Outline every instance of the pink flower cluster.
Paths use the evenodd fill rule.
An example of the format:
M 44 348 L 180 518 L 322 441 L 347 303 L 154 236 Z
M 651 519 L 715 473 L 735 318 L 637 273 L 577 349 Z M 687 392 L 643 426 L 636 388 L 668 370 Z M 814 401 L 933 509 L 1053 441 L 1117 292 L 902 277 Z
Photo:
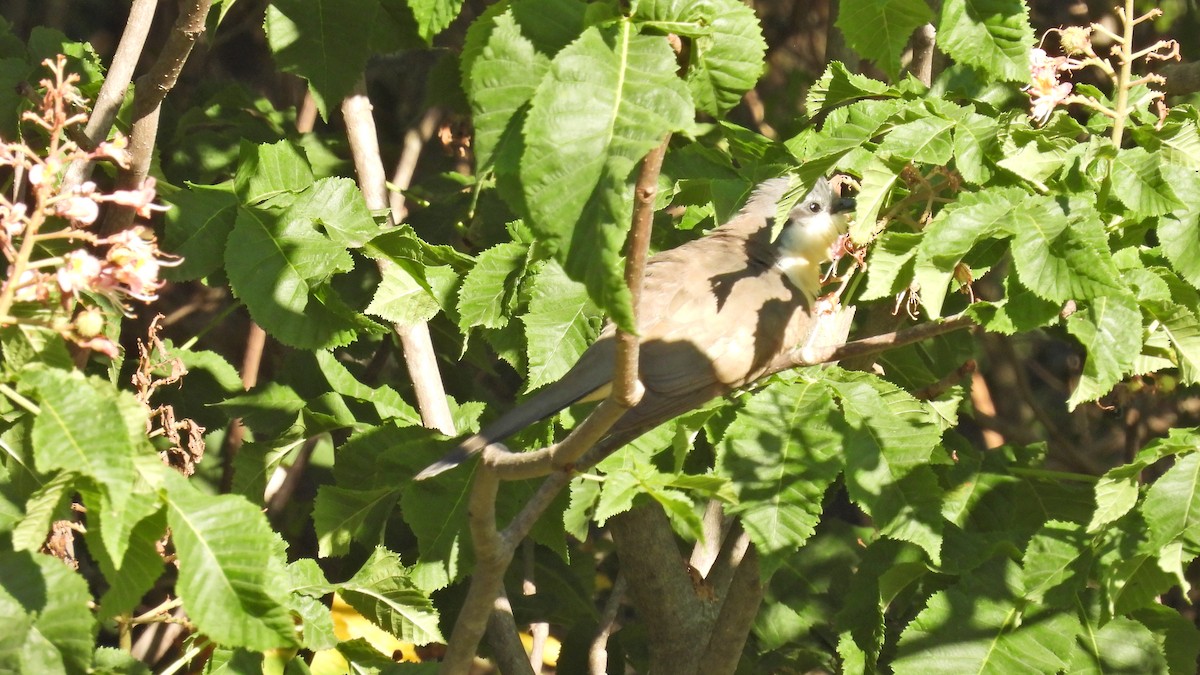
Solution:
M 135 189 L 100 190 L 94 182 L 69 178 L 73 169 L 97 160 L 109 160 L 127 169 L 129 160 L 123 136 L 88 151 L 71 142 L 67 128 L 85 123 L 88 115 L 77 111 L 83 102 L 74 86 L 75 76 L 64 72 L 65 60 L 46 61 L 55 78 L 41 81 L 45 94 L 38 110 L 25 113 L 22 118 L 46 130 L 47 146 L 39 151 L 23 143 L 0 143 L 0 167 L 11 167 L 17 182 L 12 199 L 0 194 L 0 248 L 9 264 L 0 292 L 0 324 L 32 322 L 48 327 L 78 345 L 116 357 L 117 345 L 104 336 L 105 315 L 89 296 L 103 296 L 127 313 L 127 301 L 154 302 L 164 282 L 158 278 L 161 268 L 179 262 L 159 250 L 153 231 L 139 224 L 106 237 L 86 228 L 97 222 L 104 204 L 129 208 L 143 219 L 167 208 L 154 203 L 157 183 L 148 177 Z M 62 255 L 62 240 L 76 243 L 76 247 Z M 36 305 L 14 313 L 14 302 Z
M 1031 117 L 1040 124 L 1046 123 L 1054 108 L 1068 99 L 1072 92 L 1072 84 L 1058 80 L 1061 73 L 1079 68 L 1078 63 L 1066 57 L 1049 57 L 1043 49 L 1035 48 L 1030 51 L 1031 84 L 1025 87 L 1031 98 Z

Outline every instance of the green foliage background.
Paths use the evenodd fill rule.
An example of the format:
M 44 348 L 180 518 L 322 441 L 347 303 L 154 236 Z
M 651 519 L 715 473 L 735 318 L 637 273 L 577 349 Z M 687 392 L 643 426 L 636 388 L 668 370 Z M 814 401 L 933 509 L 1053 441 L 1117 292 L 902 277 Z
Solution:
M 560 668 L 584 662 L 602 588 L 617 564 L 597 526 L 640 503 L 659 504 L 684 542 L 697 539 L 705 502 L 716 498 L 741 522 L 761 557 L 766 595 L 738 672 L 1196 672 L 1195 559 L 1200 552 L 1200 445 L 1194 388 L 1200 372 L 1200 120 L 1192 98 L 1173 98 L 1165 118 L 1136 94 L 1121 144 L 1112 142 L 1112 118 L 1084 109 L 1058 110 L 1040 127 L 1027 117 L 1028 54 L 1039 38 L 1024 0 L 843 0 L 833 21 L 857 58 L 780 67 L 785 34 L 817 42 L 773 11 L 734 0 L 610 2 L 511 0 L 484 7 L 451 0 L 224 0 L 213 7 L 205 41 L 164 113 L 154 171 L 171 211 L 160 225 L 165 249 L 183 255 L 170 295 L 124 326 L 127 353 L 155 309 L 190 308 L 170 329 L 171 348 L 192 371 L 168 401 L 209 428 L 206 457 L 188 480 L 165 465 L 126 384 L 132 364 L 94 360 L 79 370 L 50 333 L 0 328 L 4 383 L 38 411 L 0 397 L 0 669 L 30 672 L 124 672 L 139 669 L 118 642 L 119 624 L 177 596 L 194 631 L 172 657 L 213 646 L 208 671 L 323 672 L 313 653 L 336 648 L 357 672 L 429 669 L 392 663 L 335 634 L 327 607 L 333 592 L 384 631 L 419 646 L 446 640 L 473 560 L 466 520 L 470 467 L 416 484 L 410 477 L 453 445 L 422 426 L 390 333 L 429 321 L 460 433 L 566 371 L 609 317 L 626 328 L 633 320 L 622 260 L 640 158 L 671 134 L 659 188 L 653 247 L 666 249 L 728 219 L 758 180 L 794 171 L 800 185 L 837 170 L 860 180 L 853 237 L 869 244 L 868 269 L 843 300 L 860 308 L 854 338 L 913 323 L 893 310 L 907 291 L 921 322 L 964 313 L 980 326 L 886 353 L 873 363 L 801 369 L 662 425 L 577 478 L 532 532 L 540 596 L 513 599 L 520 619 L 549 621 L 563 641 Z M 470 147 L 428 143 L 400 225 L 368 209 L 354 182 L 337 107 L 365 71 L 389 161 L 429 108 Z M 62 51 L 93 97 L 106 69 L 80 14 L 63 28 L 9 26 L 0 39 L 0 134 L 15 139 L 19 82 L 36 82 L 40 59 Z M 905 72 L 905 50 L 914 28 L 934 24 L 942 66 L 929 87 Z M 248 319 L 272 338 L 260 384 L 243 392 L 236 369 Z M 77 571 L 40 552 L 53 521 L 80 523 Z M 636 623 L 613 638 L 610 660 L 644 670 L 649 645 Z M 299 78 L 321 117 L 312 132 L 296 132 L 298 87 L 273 86 L 279 71 Z M 263 503 L 268 479 L 284 466 L 305 473 L 286 504 Z M 514 447 L 542 445 L 582 417 L 570 411 L 520 435 Z M 1145 30 L 1195 36 L 1194 10 L 1184 3 Z M 537 486 L 504 485 L 497 508 L 501 518 L 514 514 Z M 235 454 L 227 431 L 236 417 L 247 433 Z M 742 101 L 757 84 L 760 115 Z M 1078 90 L 1109 96 L 1079 75 Z M 986 450 L 984 429 L 1004 441 Z M 977 293 L 961 292 L 966 271 Z

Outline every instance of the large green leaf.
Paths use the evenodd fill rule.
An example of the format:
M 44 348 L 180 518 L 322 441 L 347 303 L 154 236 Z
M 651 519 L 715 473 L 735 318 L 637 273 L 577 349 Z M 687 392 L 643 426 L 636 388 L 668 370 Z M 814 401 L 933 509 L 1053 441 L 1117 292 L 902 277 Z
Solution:
M 1028 17 L 1028 8 L 1023 0 L 944 0 L 937 31 L 939 48 L 956 61 L 978 68 L 1002 80 L 1020 82 L 1030 79 L 1028 52 L 1035 41 Z
M 1184 456 L 1150 487 L 1141 509 L 1150 528 L 1150 543 L 1157 547 L 1163 547 L 1175 542 L 1182 542 L 1185 550 L 1193 556 L 1200 554 L 1200 452 L 1194 452 Z
M 260 509 L 239 496 L 229 495 L 210 496 L 201 493 L 178 474 L 168 473 L 168 519 L 179 562 L 179 575 L 176 589 L 190 618 L 202 632 L 220 644 L 262 650 L 295 645 L 297 641 L 293 622 L 282 601 L 285 596 L 282 577 L 283 560 L 276 558 L 276 538 Z
M 277 210 L 243 206 L 239 211 L 225 254 L 227 273 L 233 290 L 245 303 L 255 321 L 283 343 L 302 348 L 327 347 L 345 344 L 356 338 L 356 330 L 363 327 L 361 320 L 327 288 L 321 288 L 334 274 L 350 270 L 353 263 L 345 248 L 315 229 L 313 221 L 304 208 Z
M 519 0 L 511 3 L 497 3 L 472 23 L 468 30 L 461 61 L 464 88 L 471 104 L 477 166 L 483 168 L 492 163 L 495 153 L 502 142 L 519 145 L 522 140 L 519 128 L 510 128 L 524 119 L 516 113 L 529 102 L 549 68 L 551 57 L 567 43 L 575 39 L 582 29 L 585 5 L 574 0 Z
M 1123 617 L 1117 617 L 1098 627 L 1090 626 L 1078 637 L 1072 656 L 1069 673 L 1083 675 L 1117 673 L 1163 674 L 1169 672 L 1166 658 L 1156 636 L 1148 627 L 1137 621 Z
M 754 86 L 763 71 L 766 46 L 753 9 L 739 0 L 647 0 L 636 4 L 635 18 L 656 24 L 657 28 L 692 39 L 687 74 L 687 81 L 697 108 L 716 117 L 721 116 L 740 101 L 743 94 Z
M 88 606 L 92 599 L 85 580 L 56 558 L 35 553 L 0 550 L 0 671 L 16 673 L 89 673 L 98 626 Z
M 932 20 L 932 14 L 925 0 L 841 0 L 836 25 L 843 33 L 849 46 L 864 57 L 873 61 L 895 81 L 900 72 L 902 54 L 916 28 Z
M 400 495 L 399 488 L 380 488 L 369 490 L 353 489 L 329 485 L 324 485 L 319 488 L 313 508 L 312 520 L 318 539 L 318 555 L 322 557 L 341 556 L 349 552 L 349 544 L 355 541 L 370 544 L 379 544 L 385 523 Z
M 1021 283 L 1040 297 L 1060 304 L 1069 300 L 1084 300 L 1107 295 L 1124 294 L 1103 233 L 1097 222 L 1080 220 L 1070 221 L 1060 205 L 1048 196 L 1036 196 L 1030 198 L 1011 214 L 1010 227 L 1013 234 L 1012 253 Z
M 590 321 L 598 313 L 582 285 L 569 279 L 557 264 L 549 263 L 540 266 L 533 278 L 528 311 L 523 317 L 528 348 L 527 359 L 528 366 L 527 391 L 557 380 L 573 365 L 595 337 L 595 330 Z
M 272 53 L 281 70 L 305 78 L 323 119 L 329 120 L 329 108 L 337 106 L 363 76 L 368 57 L 373 53 L 421 46 L 413 26 L 397 19 L 402 13 L 389 11 L 382 0 L 272 0 L 267 10 L 265 26 Z M 456 14 L 461 2 L 427 0 L 409 5 L 423 18 L 421 37 L 427 40 L 433 33 L 440 32 Z
M 693 106 L 685 84 L 676 75 L 675 56 L 664 37 L 636 35 L 632 24 L 624 20 L 616 25 L 590 28 L 555 56 L 550 71 L 536 91 L 524 129 L 526 148 L 519 167 L 533 230 L 551 243 L 570 277 L 584 282 L 595 302 L 622 326 L 633 330 L 630 297 L 623 281 L 621 252 L 632 211 L 631 174 L 637 162 L 670 132 L 685 128 L 690 122 Z
M 409 577 L 409 572 L 400 562 L 398 556 L 378 547 L 375 552 L 354 577 L 339 586 L 339 593 L 345 601 L 375 624 L 403 641 L 421 645 L 444 641 L 438 626 L 438 614 L 427 596 L 416 587 Z
M 1132 297 L 1114 295 L 1095 298 L 1089 302 L 1085 310 L 1072 314 L 1067 320 L 1067 330 L 1079 340 L 1088 353 L 1081 376 L 1067 403 L 1070 410 L 1082 402 L 1094 400 L 1106 394 L 1132 370 L 1134 359 L 1142 350 L 1142 336 L 1141 313 Z
M 1141 218 L 1163 215 L 1183 206 L 1170 185 L 1159 170 L 1161 158 L 1148 152 L 1141 147 L 1118 149 L 1112 164 L 1112 194 L 1126 206 L 1132 213 Z
M 821 513 L 824 491 L 843 468 L 842 441 L 833 421 L 839 414 L 827 388 L 816 380 L 775 381 L 754 394 L 740 410 L 722 438 L 717 470 L 729 477 L 738 496 L 738 504 L 728 507 L 728 514 L 737 514 L 756 547 L 764 554 L 787 553 L 804 543 L 813 533 Z
M 465 334 L 469 328 L 478 326 L 494 329 L 503 328 L 508 322 L 509 314 L 515 307 L 518 286 L 525 271 L 530 249 L 527 245 L 508 241 L 481 252 L 475 265 L 463 280 L 458 297 L 459 327 Z
M 998 560 L 932 596 L 927 605 L 902 633 L 893 667 L 896 675 L 959 675 L 967 673 L 1006 675 L 1012 673 L 1057 673 L 1067 665 L 1066 660 L 1079 622 L 1070 614 L 1026 608 L 1020 597 L 1019 568 L 1012 561 Z
M 228 235 L 232 231 L 237 212 L 238 197 L 231 190 L 232 185 L 228 183 L 221 186 L 194 186 L 163 195 L 164 201 L 174 207 L 167 213 L 162 248 L 165 252 L 184 257 L 180 265 L 163 269 L 163 277 L 181 282 L 206 276 L 220 269 Z

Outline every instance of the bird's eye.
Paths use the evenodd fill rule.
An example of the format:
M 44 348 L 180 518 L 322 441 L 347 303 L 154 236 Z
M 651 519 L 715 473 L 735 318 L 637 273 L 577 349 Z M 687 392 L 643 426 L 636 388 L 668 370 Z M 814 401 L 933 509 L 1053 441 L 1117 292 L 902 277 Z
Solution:
M 807 204 L 807 208 L 811 213 L 815 214 L 821 212 L 821 205 L 817 202 L 814 201 Z

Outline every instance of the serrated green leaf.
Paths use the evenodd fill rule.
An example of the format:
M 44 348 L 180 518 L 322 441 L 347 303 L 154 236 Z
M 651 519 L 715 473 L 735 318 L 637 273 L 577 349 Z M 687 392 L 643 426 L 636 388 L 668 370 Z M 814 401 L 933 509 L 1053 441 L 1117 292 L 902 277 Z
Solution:
M 811 536 L 821 513 L 823 492 L 843 467 L 839 435 L 833 427 L 832 417 L 837 415 L 829 390 L 818 382 L 790 382 L 776 381 L 757 392 L 748 400 L 722 438 L 717 470 L 728 477 L 739 502 L 729 507 L 727 513 L 739 515 L 748 534 L 762 553 L 767 555 L 794 550 Z
M 98 626 L 88 606 L 92 597 L 83 578 L 54 557 L 33 553 L 0 550 L 0 639 L 0 670 L 16 673 L 83 673 L 89 671 Z
M 330 106 L 337 106 L 363 76 L 368 57 L 375 51 L 388 51 L 423 46 L 414 31 L 415 26 L 406 26 L 378 0 L 273 0 L 267 9 L 265 28 L 273 56 L 280 69 L 306 79 L 323 120 L 330 120 Z M 408 5 L 423 18 L 421 37 L 427 41 L 431 35 L 427 31 L 440 24 L 435 33 L 440 31 L 457 13 L 457 7 L 441 7 L 447 0 L 423 0 Z M 446 17 L 439 9 L 452 12 Z
M 339 593 L 345 601 L 376 625 L 403 641 L 421 645 L 444 641 L 438 626 L 438 614 L 428 597 L 414 586 L 409 577 L 409 571 L 401 565 L 398 556 L 378 547 L 375 552 L 354 577 L 339 586 Z
M 59 469 L 72 471 L 95 480 L 99 486 L 99 503 L 89 503 L 106 525 L 104 541 L 111 555 L 118 560 L 123 556 L 129 531 L 145 515 L 130 508 L 137 474 L 134 468 L 134 456 L 153 451 L 144 436 L 146 410 L 130 394 L 119 391 L 107 381 L 85 377 L 80 373 L 38 369 L 27 373 L 26 382 L 38 390 L 41 413 L 35 418 L 32 434 L 35 461 L 39 470 L 46 473 Z
M 408 0 L 407 4 L 416 19 L 420 36 L 427 42 L 448 27 L 458 14 L 463 4 L 463 0 Z
M 622 273 L 621 253 L 632 210 L 631 175 L 637 162 L 670 132 L 687 127 L 694 110 L 685 84 L 677 78 L 675 58 L 665 38 L 635 34 L 632 23 L 622 22 L 615 26 L 587 28 L 577 40 L 559 52 L 533 98 L 524 129 L 526 148 L 519 167 L 533 230 L 551 243 L 570 278 L 584 282 L 593 300 L 621 326 L 632 330 L 632 309 Z
M 314 183 L 312 171 L 302 151 L 288 141 L 283 140 L 272 144 L 257 145 L 243 141 L 240 147 L 238 167 L 233 186 L 236 194 L 243 204 L 255 205 L 285 193 L 302 191 Z
M 1072 673 L 1101 675 L 1111 673 L 1164 674 L 1168 672 L 1166 659 L 1155 635 L 1144 625 L 1132 619 L 1117 617 L 1092 632 L 1088 632 L 1078 638 L 1068 672 Z
M 1167 337 L 1168 343 L 1174 352 L 1174 362 L 1185 382 L 1194 383 L 1200 380 L 1200 321 L 1194 312 L 1185 306 L 1171 302 L 1146 301 L 1142 303 L 1142 307 L 1157 324 L 1151 335 L 1160 332 Z
M 874 0 L 843 0 L 840 5 L 836 25 L 843 33 L 849 46 L 864 57 L 873 61 L 895 81 L 900 73 L 902 54 L 916 28 L 931 21 L 932 13 L 924 0 L 889 0 L 885 2 Z
M 630 510 L 633 506 L 634 500 L 641 492 L 641 485 L 636 475 L 630 471 L 616 471 L 606 476 L 597 499 L 593 514 L 593 518 L 597 524 L 603 526 L 611 517 Z
M 318 350 L 314 355 L 319 366 L 334 392 L 360 401 L 371 403 L 375 407 L 381 418 L 394 421 L 402 425 L 421 426 L 421 419 L 416 410 L 393 389 L 388 386 L 371 387 L 361 382 L 331 353 Z
M 1040 297 L 1058 303 L 1074 300 L 1086 300 L 1106 295 L 1125 295 L 1102 231 L 1096 233 L 1099 223 L 1093 222 L 1069 221 L 1061 206 L 1049 197 L 1030 197 L 1017 211 L 1012 212 L 1011 225 L 1013 235 L 1012 252 L 1018 275 L 1022 284 Z
M 1150 487 L 1141 509 L 1150 528 L 1150 544 L 1156 547 L 1163 547 L 1180 540 L 1191 555 L 1200 554 L 1200 453 L 1194 452 L 1184 456 Z
M 380 228 L 373 219 L 361 191 L 352 179 L 341 177 L 328 177 L 316 180 L 311 187 L 298 194 L 288 207 L 288 213 L 291 218 L 310 221 L 324 233 L 330 240 L 343 247 L 359 248 L 380 234 Z
M 461 62 L 465 90 L 472 107 L 477 166 L 489 167 L 501 143 L 522 144 L 519 128 L 510 128 L 524 120 L 517 112 L 528 103 L 550 66 L 550 57 L 567 42 L 576 38 L 582 29 L 585 5 L 581 2 L 553 0 L 526 0 L 513 3 L 495 5 L 473 22 L 468 30 Z
M 12 530 L 11 546 L 12 550 L 38 552 L 50 534 L 52 521 L 56 515 L 65 515 L 64 506 L 79 475 L 69 471 L 61 471 L 35 491 L 25 503 L 24 515 Z
M 1157 231 L 1163 253 L 1174 269 L 1195 288 L 1200 288 L 1200 175 L 1195 171 L 1167 165 L 1161 169 L 1178 196 L 1183 199 L 1184 205 L 1161 217 Z
M 980 571 L 960 580 L 949 588 L 933 595 L 925 608 L 902 633 L 893 667 L 896 675 L 959 675 L 963 673 L 1058 673 L 1063 667 L 1079 622 L 1070 614 L 1025 607 L 1019 597 L 1019 567 L 1004 559 L 990 563 Z
M 943 3 L 937 30 L 939 48 L 956 61 L 978 68 L 1002 80 L 1022 83 L 1030 78 L 1028 50 L 1036 41 L 1029 20 L 1027 7 L 1023 0 L 947 0 Z
M 225 254 L 226 270 L 234 293 L 244 302 L 256 322 L 284 344 L 304 349 L 337 346 L 353 341 L 362 325 L 353 312 L 323 285 L 334 275 L 351 269 L 354 263 L 345 249 L 315 229 L 313 221 L 303 208 L 278 210 L 243 207 L 239 211 Z
M 863 301 L 875 300 L 891 296 L 906 287 L 911 280 L 913 271 L 913 263 L 918 253 L 918 247 L 922 242 L 920 235 L 914 233 L 896 232 L 884 232 L 871 248 L 866 287 L 860 297 Z
M 849 233 L 854 242 L 864 244 L 870 242 L 880 227 L 877 219 L 891 191 L 892 187 L 898 179 L 902 165 L 893 165 L 876 156 L 872 156 L 862 171 L 861 188 L 856 200 L 855 220 L 850 225 Z
M 1167 660 L 1169 671 L 1173 675 L 1188 675 L 1194 667 L 1200 654 L 1200 632 L 1194 623 L 1172 608 L 1160 605 L 1154 605 L 1137 611 L 1132 616 L 1151 630 L 1156 640 L 1162 648 Z
M 996 119 L 972 111 L 959 119 L 954 131 L 954 165 L 967 183 L 979 185 L 987 183 L 993 174 L 990 164 L 998 152 L 1000 145 L 998 135 L 1000 126 Z
M 480 326 L 492 329 L 503 328 L 508 322 L 509 314 L 514 308 L 519 283 L 528 263 L 530 248 L 523 244 L 511 242 L 499 244 L 480 253 L 475 265 L 463 280 L 458 297 L 459 327 L 465 333 L 472 327 Z
M 404 327 L 412 326 L 427 321 L 435 316 L 441 308 L 428 286 L 404 267 L 396 265 L 386 265 L 381 270 L 382 279 L 374 294 L 370 303 L 363 311 L 367 314 L 381 318 L 389 323 Z
M 1042 603 L 1045 595 L 1059 586 L 1073 581 L 1080 591 L 1086 583 L 1086 564 L 1090 562 L 1089 550 L 1084 528 L 1078 524 L 1060 521 L 1049 521 L 1030 540 L 1026 548 L 1022 562 L 1022 584 L 1026 597 L 1036 603 Z
M 232 231 L 237 212 L 238 197 L 232 192 L 230 183 L 219 186 L 194 186 L 162 195 L 164 201 L 172 206 L 165 216 L 166 223 L 161 249 L 184 259 L 178 266 L 162 268 L 164 278 L 177 281 L 196 279 L 211 274 L 220 268 L 228 235 Z
M 889 92 L 887 84 L 860 74 L 850 72 L 845 65 L 839 61 L 832 61 L 819 80 L 810 87 L 805 104 L 807 112 L 811 116 L 833 109 L 847 102 L 863 98 L 882 95 Z
M 1007 236 L 1012 212 L 1020 206 L 1029 194 L 1017 188 L 993 188 L 964 194 L 953 203 L 946 206 L 930 221 L 920 242 L 920 255 L 944 269 L 950 269 L 965 256 L 981 241 L 999 235 Z
M 1080 378 L 1067 403 L 1069 410 L 1073 410 L 1080 402 L 1095 400 L 1106 394 L 1132 370 L 1134 357 L 1142 351 L 1141 314 L 1135 301 L 1128 296 L 1103 296 L 1092 299 L 1084 311 L 1074 313 L 1067 320 L 1067 329 L 1085 348 L 1087 356 Z
M 896 160 L 941 165 L 949 164 L 952 154 L 952 131 L 955 126 L 954 122 L 936 117 L 927 117 L 893 127 L 880 145 L 878 152 L 891 155 Z
M 1036 142 L 1030 142 L 997 162 L 997 165 L 1028 181 L 1040 191 L 1046 193 L 1049 189 L 1045 182 L 1053 175 L 1063 169 L 1067 154 L 1064 150 L 1057 148 L 1042 149 Z
M 135 525 L 129 535 L 129 543 L 122 559 L 113 562 L 101 546 L 90 545 L 89 550 L 99 566 L 109 587 L 101 597 L 98 617 L 102 620 L 107 620 L 119 614 L 133 611 L 163 573 L 164 561 L 158 550 L 158 543 L 163 537 L 166 530 L 165 511 L 161 509 L 153 515 L 142 520 Z M 89 523 L 87 536 L 90 543 L 96 535 L 93 530 L 99 529 Z
M 1126 514 L 1136 505 L 1139 495 L 1138 480 L 1147 463 L 1142 460 L 1111 469 L 1102 476 L 1095 486 L 1096 509 L 1087 528 L 1088 532 L 1098 532 L 1105 525 L 1115 522 Z
M 718 118 L 739 102 L 743 94 L 754 86 L 763 71 L 763 57 L 767 47 L 753 9 L 738 0 L 647 0 L 636 4 L 635 19 L 661 24 L 660 28 L 692 39 L 687 72 L 687 81 L 697 108 Z
M 1119 148 L 1111 164 L 1112 194 L 1134 214 L 1141 218 L 1163 215 L 1183 206 L 1168 183 L 1159 171 L 1161 159 L 1142 148 Z
M 597 310 L 590 300 L 584 287 L 570 279 L 556 263 L 541 265 L 533 277 L 528 312 L 521 317 L 525 328 L 528 370 L 525 391 L 531 391 L 551 382 L 556 381 L 574 365 L 596 335 L 590 320 L 597 316 Z
M 379 544 L 384 526 L 400 495 L 399 488 L 381 488 L 366 490 L 345 488 L 337 486 L 324 485 L 319 488 L 313 508 L 313 523 L 318 539 L 319 557 L 342 556 L 349 552 L 349 545 L 355 541 L 371 545 Z
M 231 495 L 210 496 L 202 494 L 176 474 L 168 474 L 168 518 L 178 558 L 179 576 L 176 588 L 190 619 L 202 632 L 221 644 L 260 650 L 296 645 L 293 621 L 281 601 L 284 596 L 283 581 L 275 572 L 276 566 L 282 571 L 283 560 L 275 560 L 275 536 L 261 511 L 243 498 Z

